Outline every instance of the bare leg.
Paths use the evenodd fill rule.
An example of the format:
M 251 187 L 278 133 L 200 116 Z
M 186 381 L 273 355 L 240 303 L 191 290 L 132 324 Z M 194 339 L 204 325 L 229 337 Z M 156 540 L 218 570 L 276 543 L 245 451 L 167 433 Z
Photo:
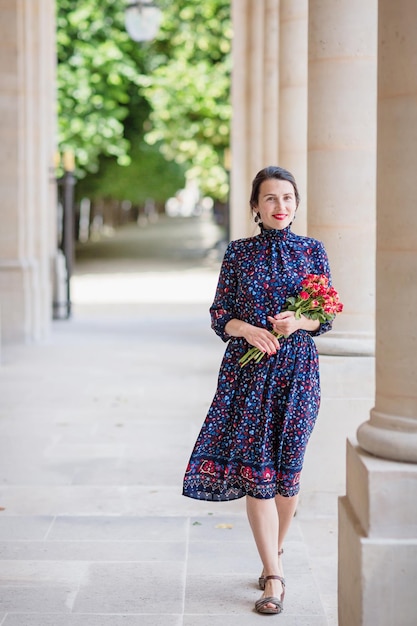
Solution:
M 278 554 L 278 562 L 282 577 L 284 574 L 282 560 L 282 553 L 284 540 L 286 536 L 294 516 L 298 501 L 298 495 L 291 497 L 285 497 L 280 495 L 276 495 L 275 500 L 276 508 L 278 516 L 278 546 L 277 550 Z M 264 569 L 261 576 L 265 575 Z
M 279 519 L 278 550 L 283 549 L 283 543 L 288 531 L 294 516 L 298 502 L 298 495 L 291 497 L 285 497 L 280 495 L 276 495 L 275 500 L 277 510 Z
M 278 536 L 278 551 L 281 551 L 283 547 L 284 541 L 292 522 L 298 502 L 298 495 L 288 498 L 277 494 L 275 497 L 275 503 L 277 508 L 279 521 Z
M 275 502 L 279 520 L 278 537 L 278 551 L 282 551 L 284 541 L 294 516 L 298 502 L 298 495 L 291 497 L 285 497 L 280 495 L 276 495 Z M 280 555 L 279 557 L 279 565 L 282 573 L 283 573 L 282 560 Z
M 274 499 L 256 499 L 247 495 L 246 500 L 247 513 L 248 518 L 259 554 L 263 564 L 265 576 L 274 575 L 278 575 L 282 576 L 278 561 L 278 547 L 279 523 L 277 507 Z M 272 596 L 280 598 L 283 590 L 280 580 L 267 580 L 265 586 L 263 597 Z M 268 603 L 267 608 L 274 608 L 274 605 Z

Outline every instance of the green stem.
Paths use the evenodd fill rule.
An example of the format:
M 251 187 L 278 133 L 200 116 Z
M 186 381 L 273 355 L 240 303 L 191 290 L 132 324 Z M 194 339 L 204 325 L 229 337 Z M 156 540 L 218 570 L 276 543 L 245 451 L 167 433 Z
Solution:
M 257 348 L 253 346 L 239 359 L 239 364 L 243 367 L 248 364 L 252 359 L 255 363 L 259 363 L 265 355 L 266 353 Z M 276 333 L 275 331 L 270 331 L 276 338 L 280 338 L 284 336 L 284 335 Z

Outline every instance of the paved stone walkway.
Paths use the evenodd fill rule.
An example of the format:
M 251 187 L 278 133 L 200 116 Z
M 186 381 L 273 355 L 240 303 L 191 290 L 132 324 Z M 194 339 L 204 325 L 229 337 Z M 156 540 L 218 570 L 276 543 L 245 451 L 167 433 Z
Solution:
M 194 502 L 181 496 L 181 479 L 194 441 L 213 394 L 224 345 L 209 328 L 208 308 L 213 295 L 220 261 L 215 247 L 220 231 L 205 218 L 163 219 L 142 229 L 130 224 L 112 237 L 81 247 L 72 284 L 74 311 L 71 321 L 54 322 L 51 339 L 43 346 L 4 347 L 0 371 L 0 626 L 251 626 L 267 618 L 256 614 L 252 608 L 260 593 L 255 584 L 261 568 L 245 516 L 243 500 L 219 504 Z M 344 452 L 346 436 L 354 436 L 357 425 L 366 419 L 373 402 L 373 358 L 321 357 L 323 404 L 307 455 L 300 506 L 285 547 L 286 596 L 284 613 L 273 619 L 282 626 L 337 626 L 337 497 L 344 493 Z

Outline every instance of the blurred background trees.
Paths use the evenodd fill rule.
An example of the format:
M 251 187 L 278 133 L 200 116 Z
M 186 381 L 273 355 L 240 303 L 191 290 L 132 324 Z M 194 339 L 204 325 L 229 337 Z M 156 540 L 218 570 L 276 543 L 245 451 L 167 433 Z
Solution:
M 124 19 L 127 0 L 57 0 L 58 92 L 58 132 L 60 153 L 71 149 L 75 155 L 77 186 L 77 196 L 95 200 L 127 202 L 136 205 L 144 205 L 150 198 L 160 206 L 189 180 L 197 182 L 202 194 L 207 194 L 217 201 L 225 201 L 228 192 L 227 175 L 224 165 L 224 155 L 229 145 L 231 38 L 230 0 L 156 0 L 163 14 L 161 29 L 153 42 L 135 43 L 125 31 Z

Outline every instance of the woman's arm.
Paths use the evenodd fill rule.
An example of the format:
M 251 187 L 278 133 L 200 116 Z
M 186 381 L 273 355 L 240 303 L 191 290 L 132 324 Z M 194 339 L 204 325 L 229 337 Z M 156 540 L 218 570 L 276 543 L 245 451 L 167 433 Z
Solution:
M 327 253 L 324 246 L 322 242 L 319 241 L 313 253 L 314 257 L 315 268 L 314 273 L 319 274 L 323 274 L 327 277 L 329 281 L 329 285 L 333 284 L 332 283 L 331 273 Z M 332 329 L 332 321 L 328 321 L 320 324 L 318 326 L 315 330 L 305 329 L 314 337 L 325 333 Z
M 235 317 L 234 308 L 238 286 L 235 265 L 235 255 L 233 242 L 230 242 L 225 252 L 221 267 L 215 295 L 214 300 L 210 308 L 211 326 L 217 335 L 226 343 L 231 337 L 227 332 L 225 328 L 229 321 Z

